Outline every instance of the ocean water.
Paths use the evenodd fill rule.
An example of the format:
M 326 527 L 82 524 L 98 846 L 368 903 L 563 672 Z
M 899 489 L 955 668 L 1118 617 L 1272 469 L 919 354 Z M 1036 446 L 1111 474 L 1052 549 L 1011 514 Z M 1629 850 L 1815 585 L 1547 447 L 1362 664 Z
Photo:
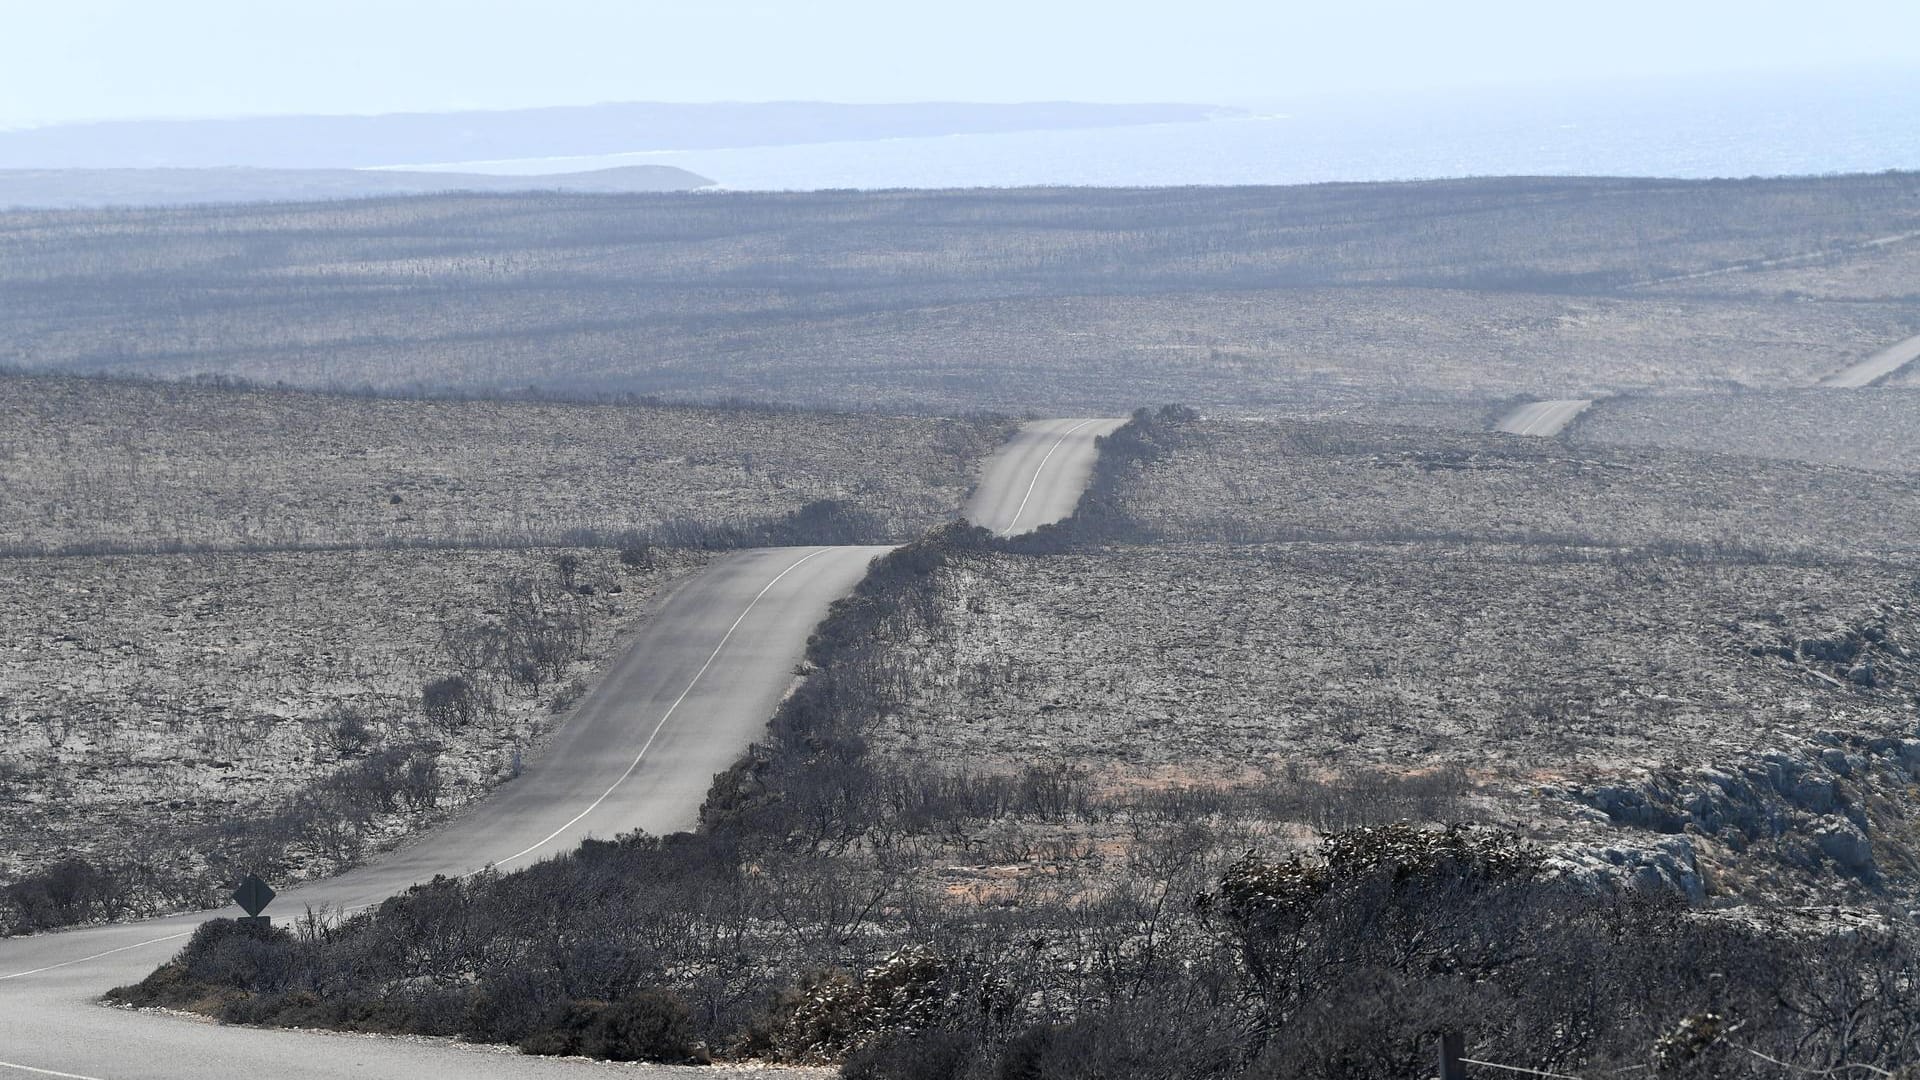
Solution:
M 1284 184 L 1498 175 L 1619 175 L 1702 178 L 1920 169 L 1920 73 L 1879 72 L 1866 74 L 1759 77 L 1545 92 L 1492 90 L 1340 101 L 1262 102 L 1243 116 L 1199 122 L 1101 129 L 904 139 L 701 151 L 675 151 L 477 163 L 447 163 L 437 168 L 529 175 L 637 164 L 672 164 L 712 178 L 728 189 L 919 188 L 1045 185 L 1146 185 Z

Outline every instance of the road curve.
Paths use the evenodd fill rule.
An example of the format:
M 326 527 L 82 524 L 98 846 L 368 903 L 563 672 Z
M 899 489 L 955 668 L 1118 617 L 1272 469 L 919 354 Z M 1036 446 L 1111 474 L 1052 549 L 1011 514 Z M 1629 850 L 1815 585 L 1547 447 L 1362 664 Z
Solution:
M 1576 417 L 1594 403 L 1589 399 L 1559 399 L 1525 403 L 1510 411 L 1495 424 L 1494 430 L 1511 434 L 1550 437 L 1557 436 Z
M 509 870 L 565 850 L 586 836 L 609 836 L 638 827 L 657 833 L 690 827 L 712 778 L 761 732 L 788 686 L 809 634 L 832 601 L 851 590 L 883 546 L 753 550 L 729 556 L 664 595 L 634 639 L 540 757 L 519 777 L 430 835 L 337 878 L 285 890 L 272 909 L 284 919 L 308 905 L 351 909 L 373 904 L 435 874 L 459 875 L 493 865 Z M 434 1042 L 227 1028 L 103 1008 L 93 1002 L 104 988 L 139 979 L 178 949 L 182 938 L 211 914 L 204 913 L 0 941 L 0 1076 L 64 1075 L 96 1078 L 246 1076 L 301 1078 L 580 1075 L 577 1066 L 472 1048 L 453 1053 Z
M 541 756 L 519 777 L 432 833 L 337 878 L 284 890 L 272 911 L 283 919 L 311 907 L 355 911 L 438 874 L 465 875 L 491 865 L 510 870 L 565 850 L 582 839 L 643 828 L 656 833 L 691 827 L 712 777 L 763 731 L 803 654 L 805 641 L 832 601 L 851 590 L 885 546 L 750 550 L 727 557 L 657 599 L 645 623 Z M 218 1027 L 156 1014 L 101 1008 L 95 1001 L 105 988 L 138 980 L 176 951 L 195 926 L 232 909 L 0 940 L 0 1075 L 100 1080 L 259 1076 L 305 1080 L 400 1076 L 414 1078 L 583 1076 L 686 1076 L 686 1070 L 550 1060 L 448 1041 L 367 1037 L 337 1033 Z M 966 515 L 1002 534 L 1041 526 L 1070 515 L 1094 463 L 1095 438 L 1120 426 L 1119 419 L 1034 421 L 987 462 Z
M 1890 376 L 1907 365 L 1920 359 L 1920 334 L 1887 347 L 1860 362 L 1822 379 L 1818 385 L 1826 388 L 1853 389 L 1864 388 Z
M 1125 424 L 1124 418 L 1071 418 L 1029 422 L 984 464 L 980 484 L 962 512 L 965 519 L 1001 535 L 1013 535 L 1070 517 L 1086 484 L 1096 457 L 1096 440 Z

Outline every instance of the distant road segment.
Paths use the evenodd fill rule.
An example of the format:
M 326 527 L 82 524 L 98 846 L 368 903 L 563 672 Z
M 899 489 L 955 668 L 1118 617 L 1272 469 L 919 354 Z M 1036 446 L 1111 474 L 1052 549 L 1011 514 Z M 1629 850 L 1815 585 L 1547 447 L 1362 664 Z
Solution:
M 1878 237 L 1836 247 L 1790 255 L 1746 261 L 1732 265 L 1656 278 L 1627 285 L 1627 289 L 1649 288 L 1661 285 L 1699 280 L 1713 277 L 1759 271 L 1828 259 L 1838 256 L 1902 244 L 1920 238 L 1920 230 Z
M 1920 334 L 1891 345 L 1856 364 L 1821 380 L 1819 386 L 1846 389 L 1864 388 L 1886 378 L 1920 358 Z
M 1125 424 L 1124 418 L 1073 418 L 1032 421 L 985 463 L 980 484 L 962 512 L 967 519 L 1000 535 L 1013 535 L 1070 517 L 1088 480 L 1097 455 L 1096 440 Z
M 1526 403 L 1514 409 L 1496 423 L 1494 430 L 1511 434 L 1550 437 L 1557 436 L 1575 418 L 1593 404 L 1592 399 L 1559 399 Z
M 1591 399 L 1559 399 L 1525 403 L 1510 411 L 1495 424 L 1494 430 L 1514 434 L 1552 437 L 1560 434 L 1573 419 L 1593 404 Z M 1908 365 L 1920 360 L 1920 334 L 1891 345 L 1859 362 L 1821 380 L 1818 386 L 1839 389 L 1857 389 L 1867 387 L 1888 378 Z

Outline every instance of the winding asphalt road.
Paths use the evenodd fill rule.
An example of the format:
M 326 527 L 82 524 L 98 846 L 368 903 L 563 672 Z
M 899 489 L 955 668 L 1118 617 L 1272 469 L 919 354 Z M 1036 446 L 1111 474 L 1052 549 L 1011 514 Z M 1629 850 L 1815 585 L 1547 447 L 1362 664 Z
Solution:
M 1096 457 L 1095 440 L 1121 427 L 1126 420 L 1109 418 L 1044 419 L 1028 423 L 983 465 L 981 482 L 962 513 L 969 520 L 1000 535 L 1011 535 L 1070 517 L 1085 486 Z
M 788 686 L 809 634 L 834 600 L 851 590 L 884 546 L 749 550 L 727 557 L 658 598 L 637 635 L 544 751 L 519 777 L 430 834 L 340 877 L 282 891 L 271 912 L 285 919 L 307 907 L 356 910 L 434 876 L 472 873 L 490 865 L 510 870 L 565 850 L 587 836 L 609 836 L 636 828 L 662 833 L 692 826 L 711 779 L 761 732 Z M 625 1076 L 682 1076 L 682 1070 L 560 1062 L 450 1042 L 227 1027 L 161 1015 L 103 1008 L 95 1000 L 107 987 L 137 981 L 170 956 L 201 921 L 229 910 L 0 940 L 0 1076 L 39 1076 L 83 1080 L 423 1078 L 579 1076 L 603 1070 Z M 1070 514 L 1092 466 L 1094 435 L 1122 421 L 1036 421 L 989 461 L 968 512 L 999 532 L 1034 528 Z

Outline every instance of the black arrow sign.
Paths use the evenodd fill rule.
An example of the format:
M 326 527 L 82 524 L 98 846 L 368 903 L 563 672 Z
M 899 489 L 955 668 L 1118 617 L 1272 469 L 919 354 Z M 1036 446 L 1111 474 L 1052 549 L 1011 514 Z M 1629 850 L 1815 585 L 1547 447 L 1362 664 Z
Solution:
M 273 889 L 255 875 L 249 874 L 239 885 L 233 893 L 232 897 L 251 917 L 257 917 L 276 895 Z

